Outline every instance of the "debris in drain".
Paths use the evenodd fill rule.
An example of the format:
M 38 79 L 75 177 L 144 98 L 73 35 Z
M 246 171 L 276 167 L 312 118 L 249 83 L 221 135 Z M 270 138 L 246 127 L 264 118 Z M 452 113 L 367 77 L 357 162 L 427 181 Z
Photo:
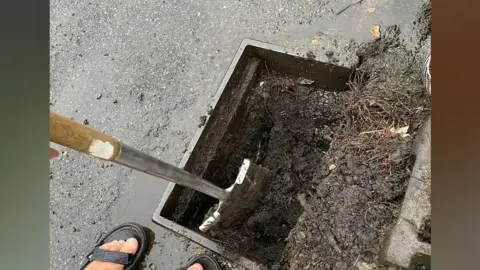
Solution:
M 298 82 L 298 84 L 303 85 L 311 85 L 315 82 L 312 80 L 307 79 L 303 78 L 299 78 L 301 79 Z M 264 84 L 259 85 L 261 86 Z
M 390 130 L 390 132 L 394 135 L 398 135 L 402 137 L 403 138 L 409 136 L 408 131 L 409 127 L 408 125 L 403 127 L 398 128 L 392 127 Z
M 228 145 L 235 145 L 231 152 L 225 168 L 225 180 L 234 179 L 244 158 L 248 158 L 276 173 L 271 181 L 271 193 L 265 197 L 257 210 L 248 220 L 245 225 L 220 231 L 210 232 L 212 238 L 221 242 L 228 241 L 236 251 L 270 265 L 279 261 L 286 244 L 285 240 L 304 209 L 295 198 L 298 193 L 309 189 L 316 170 L 322 166 L 324 151 L 328 149 L 329 141 L 324 139 L 324 135 L 330 135 L 330 130 L 341 114 L 339 99 L 335 93 L 315 88 L 314 84 L 306 85 L 296 83 L 302 78 L 283 75 L 271 69 L 270 74 L 263 68 L 258 77 L 258 82 L 265 82 L 261 88 L 259 83 L 255 83 L 253 92 L 249 99 L 247 111 L 244 122 Z M 189 228 L 196 228 L 207 212 L 197 212 L 197 216 L 186 221 Z M 282 89 L 287 93 L 295 93 L 295 98 L 282 94 Z

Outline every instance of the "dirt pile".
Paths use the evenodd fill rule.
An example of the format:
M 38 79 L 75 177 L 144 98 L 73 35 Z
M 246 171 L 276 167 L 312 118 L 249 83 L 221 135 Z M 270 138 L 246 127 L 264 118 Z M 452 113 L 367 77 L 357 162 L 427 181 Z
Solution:
M 410 156 L 413 139 L 417 131 L 430 112 L 430 99 L 421 81 L 420 74 L 412 67 L 416 66 L 414 55 L 402 47 L 398 41 L 399 28 L 389 27 L 382 39 L 363 46 L 358 53 L 360 62 L 351 80 L 351 90 L 342 94 L 342 122 L 334 130 L 330 147 L 314 176 L 315 192 L 306 192 L 303 201 L 304 211 L 295 227 L 290 234 L 282 262 L 273 267 L 280 269 L 350 269 L 359 261 L 371 263 L 376 259 L 384 237 L 397 218 L 413 163 Z

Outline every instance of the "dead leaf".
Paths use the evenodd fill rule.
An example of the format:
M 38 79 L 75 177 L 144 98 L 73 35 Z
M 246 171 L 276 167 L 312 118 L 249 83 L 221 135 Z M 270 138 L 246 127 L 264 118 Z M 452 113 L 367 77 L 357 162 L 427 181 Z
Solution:
M 311 44 L 315 45 L 319 43 L 319 40 L 315 39 L 314 38 L 311 42 Z
M 312 80 L 306 79 L 304 78 L 300 78 L 298 82 L 298 84 L 303 85 L 311 85 L 315 82 Z
M 370 13 L 372 13 L 377 9 L 373 7 L 372 8 L 368 8 L 367 11 Z
M 370 29 L 370 31 L 374 37 L 378 39 L 379 37 L 380 39 L 380 27 L 378 26 L 372 26 Z
M 377 269 L 377 265 L 375 264 L 368 264 L 364 262 L 359 262 L 357 265 L 357 269 L 360 270 L 372 270 Z
M 333 170 L 336 169 L 336 165 L 335 164 L 331 164 L 328 168 L 331 172 Z
M 395 135 L 399 135 L 403 138 L 409 136 L 408 131 L 409 127 L 408 125 L 403 127 L 397 128 L 392 127 L 389 131 L 393 134 Z

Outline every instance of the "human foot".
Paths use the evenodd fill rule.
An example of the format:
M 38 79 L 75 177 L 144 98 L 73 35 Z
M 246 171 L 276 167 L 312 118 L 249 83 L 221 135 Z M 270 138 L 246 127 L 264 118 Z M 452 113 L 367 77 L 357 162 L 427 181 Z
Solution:
M 110 251 L 116 251 L 128 253 L 135 254 L 138 248 L 138 241 L 134 238 L 130 238 L 126 241 L 123 240 L 110 242 L 100 246 L 100 249 Z M 93 261 L 84 269 L 89 270 L 123 270 L 125 266 L 118 264 L 107 262 L 97 261 Z M 188 268 L 187 270 L 203 270 L 203 268 L 200 264 L 196 263 Z
M 138 241 L 134 238 L 130 238 L 126 241 L 122 240 L 118 241 L 117 240 L 101 245 L 100 249 L 108 251 L 117 251 L 132 254 L 136 254 L 138 247 Z M 124 265 L 108 262 L 97 261 L 93 261 L 84 269 L 89 270 L 124 270 Z

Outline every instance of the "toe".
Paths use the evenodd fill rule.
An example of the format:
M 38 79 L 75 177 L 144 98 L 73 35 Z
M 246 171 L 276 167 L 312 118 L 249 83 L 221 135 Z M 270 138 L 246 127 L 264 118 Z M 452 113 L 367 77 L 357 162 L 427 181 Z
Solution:
M 125 269 L 123 265 L 107 262 L 97 261 L 93 261 L 85 268 L 88 270 L 120 270 Z M 124 245 L 119 242 L 121 241 L 113 241 L 108 243 L 107 243 L 100 246 L 100 249 L 110 251 L 121 251 Z
M 138 248 L 138 241 L 134 238 L 129 238 L 123 245 L 120 251 L 123 252 L 129 253 L 131 254 L 135 254 Z
M 187 270 L 203 270 L 203 266 L 202 268 L 201 264 L 197 263 L 193 265 L 188 268 Z
M 104 250 L 113 251 L 120 251 L 123 246 L 123 244 L 116 240 L 105 244 L 101 246 L 100 245 L 100 249 Z

